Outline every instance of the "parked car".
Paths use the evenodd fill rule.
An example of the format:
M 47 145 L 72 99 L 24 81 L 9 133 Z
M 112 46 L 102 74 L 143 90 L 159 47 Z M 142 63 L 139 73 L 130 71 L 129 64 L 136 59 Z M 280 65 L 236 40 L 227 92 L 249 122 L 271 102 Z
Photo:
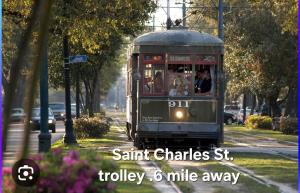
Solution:
M 50 107 L 53 112 L 54 116 L 56 120 L 64 120 L 65 118 L 65 104 L 63 103 L 49 103 L 49 109 Z
M 16 122 L 23 121 L 25 116 L 24 110 L 21 108 L 13 108 L 12 111 L 11 117 L 11 121 Z
M 235 114 L 233 115 L 238 115 L 238 114 L 240 110 L 241 109 L 239 105 L 225 105 L 224 107 L 224 111 L 228 113 Z
M 235 122 L 237 121 L 237 119 L 236 115 L 231 113 L 225 112 L 224 113 L 224 123 L 228 125 L 230 125 Z
M 40 108 L 34 108 L 32 111 L 32 116 L 30 122 L 30 126 L 32 130 L 40 130 L 40 125 L 41 121 L 40 116 Z M 52 133 L 55 133 L 56 131 L 56 120 L 53 113 L 51 109 L 49 107 L 48 112 L 48 127 L 50 131 L 51 129 Z

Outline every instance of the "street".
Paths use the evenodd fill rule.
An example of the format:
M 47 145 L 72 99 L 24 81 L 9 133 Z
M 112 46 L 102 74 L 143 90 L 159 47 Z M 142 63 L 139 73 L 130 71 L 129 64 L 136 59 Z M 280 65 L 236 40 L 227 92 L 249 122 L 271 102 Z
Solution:
M 22 143 L 23 131 L 23 124 L 21 123 L 12 123 L 9 130 L 8 135 L 7 147 L 6 151 L 3 153 L 3 166 L 11 166 L 14 162 L 16 158 L 18 152 L 17 151 L 19 150 Z M 53 143 L 59 139 L 64 135 L 64 122 L 62 121 L 57 121 L 56 126 L 56 133 L 51 133 L 51 143 Z M 40 132 L 41 131 L 37 130 L 31 132 L 30 148 L 30 152 L 35 153 L 38 151 L 38 136 Z

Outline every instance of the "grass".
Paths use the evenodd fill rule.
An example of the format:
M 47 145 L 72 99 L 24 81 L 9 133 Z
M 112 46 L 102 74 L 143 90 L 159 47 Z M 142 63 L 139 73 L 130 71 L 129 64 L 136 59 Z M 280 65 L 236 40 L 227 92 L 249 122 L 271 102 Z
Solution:
M 190 183 L 183 181 L 174 181 L 174 182 L 183 193 L 190 193 L 194 191 L 194 189 Z M 176 172 L 168 165 L 167 161 L 163 160 L 155 160 L 155 161 L 159 166 L 161 170 L 165 173 L 167 173 Z
M 242 153 L 236 154 L 238 153 L 231 153 L 234 158 L 233 163 L 251 170 L 255 172 L 255 174 L 265 176 L 272 180 L 282 183 L 286 183 L 290 185 L 294 188 L 297 189 L 298 185 L 298 163 L 295 161 L 290 160 L 283 158 L 279 156 L 267 154 L 251 153 Z
M 240 147 L 234 143 L 229 141 L 225 141 L 222 146 L 223 147 Z
M 112 126 L 109 133 L 102 138 L 98 139 L 85 139 L 77 140 L 78 144 L 77 146 L 66 146 L 60 141 L 55 142 L 52 146 L 52 148 L 63 147 L 65 151 L 72 150 L 70 149 L 75 149 L 81 152 L 89 152 L 94 154 L 97 153 L 102 157 L 108 160 L 112 160 L 112 154 L 111 149 L 120 146 L 124 143 L 124 139 L 119 135 L 121 135 L 121 131 L 117 129 L 117 127 Z M 117 186 L 117 191 L 121 193 L 158 193 L 159 191 L 154 188 L 149 180 L 145 176 L 142 184 L 138 185 L 136 181 L 131 182 L 129 181 L 123 182 L 119 181 L 115 182 Z M 137 172 L 141 173 L 145 171 L 134 161 L 125 161 L 119 160 L 121 161 L 115 161 L 120 169 L 127 169 L 128 172 Z M 97 166 L 97 163 L 91 163 L 89 164 Z M 96 168 L 100 170 L 100 166 Z
M 232 125 L 228 126 L 225 126 L 225 134 L 229 132 L 232 137 L 233 136 L 236 134 L 234 132 L 239 132 L 246 134 L 248 134 L 259 137 L 263 137 L 272 138 L 281 141 L 285 141 L 297 143 L 298 141 L 298 136 L 296 135 L 286 135 L 279 131 L 268 130 L 258 129 L 252 129 L 241 126 Z M 231 132 L 229 131 L 233 131 L 233 132 Z
M 272 186 L 268 187 L 267 185 L 261 184 L 250 178 L 242 174 L 241 173 L 238 181 L 237 184 L 233 185 L 229 184 L 228 186 L 220 186 L 220 184 L 216 185 L 214 185 L 215 190 L 214 193 L 241 193 L 239 192 L 248 193 L 279 193 L 279 191 L 277 187 Z M 206 161 L 200 163 L 200 167 L 199 174 L 201 176 L 204 171 L 217 172 L 224 172 L 237 173 L 237 172 L 226 166 L 222 165 L 216 161 Z

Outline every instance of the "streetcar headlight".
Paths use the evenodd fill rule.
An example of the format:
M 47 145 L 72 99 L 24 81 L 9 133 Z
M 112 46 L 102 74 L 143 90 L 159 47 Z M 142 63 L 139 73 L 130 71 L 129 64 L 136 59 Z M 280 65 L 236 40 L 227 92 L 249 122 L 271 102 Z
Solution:
M 183 112 L 178 110 L 178 112 L 177 110 L 175 114 L 176 118 L 181 119 L 182 119 L 184 115 L 183 116 Z
M 53 123 L 53 120 L 48 120 L 48 123 L 51 124 Z

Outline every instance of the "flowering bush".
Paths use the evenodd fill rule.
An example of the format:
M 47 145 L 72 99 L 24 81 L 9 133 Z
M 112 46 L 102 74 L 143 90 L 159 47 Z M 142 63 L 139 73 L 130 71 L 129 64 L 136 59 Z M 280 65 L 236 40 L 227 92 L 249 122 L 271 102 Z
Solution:
M 109 127 L 110 127 L 109 123 L 104 119 L 102 119 L 98 117 L 91 117 L 93 118 L 83 117 L 85 118 L 80 118 L 75 120 L 74 123 L 74 129 L 76 137 L 80 139 L 81 138 L 99 138 L 101 137 L 109 131 Z
M 105 172 L 114 171 L 116 167 L 113 162 L 96 157 L 94 152 L 88 153 L 85 155 L 80 155 L 79 152 L 72 150 L 65 155 L 62 153 L 62 149 L 56 149 L 51 152 L 44 154 L 38 154 L 31 157 L 40 167 L 40 177 L 35 186 L 28 192 L 47 193 L 58 193 L 62 192 L 67 193 L 114 193 L 116 187 L 114 183 L 108 182 L 103 182 L 99 181 L 98 174 L 98 168 Z M 14 187 L 12 179 L 4 175 L 4 193 L 13 192 Z M 4 172 L 9 173 L 7 170 L 3 170 L 3 175 Z M 91 165 L 91 163 L 96 163 L 95 165 Z
M 5 166 L 2 170 L 3 182 L 2 180 L 3 193 L 9 193 L 14 192 L 15 188 L 15 185 L 12 178 L 12 168 L 6 167 Z
M 271 130 L 272 128 L 272 118 L 268 116 L 251 115 L 246 119 L 246 120 L 245 124 L 247 128 L 258 129 L 266 129 Z
M 296 117 L 281 117 L 280 120 L 280 131 L 281 131 L 285 134 L 290 134 L 297 135 L 298 133 L 298 118 Z

